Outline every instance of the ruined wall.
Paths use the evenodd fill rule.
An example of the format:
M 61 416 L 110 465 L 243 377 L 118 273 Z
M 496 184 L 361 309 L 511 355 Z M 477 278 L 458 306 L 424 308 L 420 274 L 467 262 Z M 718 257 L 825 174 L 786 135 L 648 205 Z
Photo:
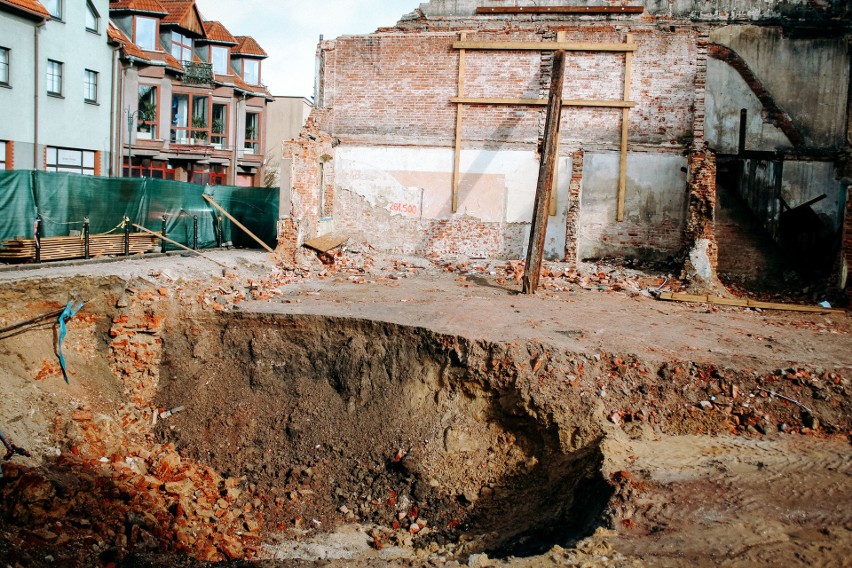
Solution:
M 615 220 L 622 113 L 620 109 L 567 107 L 563 109 L 556 189 L 556 215 L 549 217 L 545 255 L 570 261 L 611 256 L 656 260 L 678 259 L 689 253 L 695 231 L 690 231 L 690 198 L 691 154 L 704 152 L 705 120 L 710 150 L 731 137 L 730 111 L 740 102 L 723 99 L 721 89 L 705 89 L 709 74 L 728 73 L 722 60 L 707 58 L 711 34 L 733 23 L 769 21 L 786 25 L 808 15 L 810 23 L 841 26 L 849 7 L 833 0 L 816 7 L 803 0 L 780 4 L 745 0 L 703 2 L 647 0 L 641 15 L 474 15 L 477 6 L 506 6 L 496 1 L 440 0 L 424 3 L 395 25 L 367 36 L 346 36 L 320 43 L 316 128 L 333 138 L 333 220 L 325 223 L 307 223 L 304 238 L 334 229 L 381 249 L 415 254 L 515 257 L 525 254 L 537 177 L 538 151 L 545 115 L 543 106 L 464 105 L 461 135 L 459 209 L 451 211 L 457 105 L 449 101 L 458 94 L 459 52 L 451 46 L 463 31 L 471 41 L 551 41 L 562 31 L 568 41 L 622 43 L 629 33 L 639 48 L 633 56 L 630 99 L 637 104 L 629 113 L 629 144 L 625 222 Z M 536 51 L 466 51 L 463 96 L 487 98 L 545 98 L 549 87 L 551 53 Z M 623 98 L 625 57 L 622 53 L 568 52 L 564 90 L 566 99 L 617 100 Z M 837 140 L 838 117 L 823 109 L 808 132 L 817 140 Z M 743 48 L 746 58 L 765 61 L 746 48 L 763 40 L 741 41 L 733 31 L 713 37 Z M 834 97 L 844 94 L 838 80 L 824 80 L 818 88 Z M 709 261 L 715 262 L 714 231 L 701 231 Z M 795 60 L 795 50 L 782 38 L 771 44 Z M 713 207 L 704 207 L 705 227 L 713 228 Z M 519 1 L 511 5 L 561 5 L 565 2 Z M 320 188 L 304 183 L 303 191 L 318 193 Z M 309 196 L 300 201 L 307 205 L 317 199 Z M 706 188 L 715 193 L 715 181 Z M 726 87 L 736 82 L 728 76 Z

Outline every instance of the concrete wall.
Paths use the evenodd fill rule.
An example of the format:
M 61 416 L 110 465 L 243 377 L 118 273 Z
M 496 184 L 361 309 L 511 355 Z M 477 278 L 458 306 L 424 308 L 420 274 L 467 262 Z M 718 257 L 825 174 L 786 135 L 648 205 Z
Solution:
M 34 113 L 23 110 L 33 108 L 34 83 L 33 70 L 35 66 L 34 53 L 34 22 L 0 11 L 0 46 L 10 49 L 10 87 L 0 87 L 0 109 L 3 109 L 0 121 L 0 140 L 20 142 L 29 141 L 29 145 L 25 148 L 20 144 L 15 145 L 14 165 L 16 169 L 31 169 L 33 165 L 32 142 L 34 138 Z
M 838 150 L 845 143 L 847 123 L 845 108 L 848 96 L 850 59 L 848 44 L 844 37 L 817 39 L 788 38 L 780 29 L 751 26 L 727 26 L 711 32 L 710 40 L 734 50 L 745 62 L 769 94 L 802 134 L 806 147 Z M 747 150 L 786 150 L 792 147 L 791 141 L 777 128 L 762 117 L 762 106 L 752 90 L 739 73 L 728 63 L 711 59 L 708 65 L 707 139 L 715 150 L 724 153 L 735 153 L 738 140 L 740 108 L 748 109 Z
M 107 43 L 106 27 L 108 22 L 109 4 L 107 0 L 92 0 L 100 15 L 100 31 L 96 34 L 85 30 L 85 2 L 64 2 L 63 22 L 49 20 L 42 31 L 40 41 L 40 89 L 45 90 L 46 63 L 49 58 L 63 63 L 63 98 L 45 96 L 40 98 L 42 102 L 40 118 L 40 143 L 45 145 L 102 151 L 105 159 L 110 149 L 110 130 L 113 50 Z M 98 73 L 98 104 L 84 103 L 84 69 L 89 69 Z

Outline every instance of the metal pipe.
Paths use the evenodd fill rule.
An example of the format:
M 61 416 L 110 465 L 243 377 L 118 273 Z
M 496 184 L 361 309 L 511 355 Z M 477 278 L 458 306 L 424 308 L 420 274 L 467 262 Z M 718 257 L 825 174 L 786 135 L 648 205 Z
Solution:
M 33 170 L 39 170 L 39 78 L 41 74 L 39 64 L 40 55 L 39 50 L 39 32 L 41 28 L 46 23 L 43 21 L 34 27 L 34 123 L 33 146 Z

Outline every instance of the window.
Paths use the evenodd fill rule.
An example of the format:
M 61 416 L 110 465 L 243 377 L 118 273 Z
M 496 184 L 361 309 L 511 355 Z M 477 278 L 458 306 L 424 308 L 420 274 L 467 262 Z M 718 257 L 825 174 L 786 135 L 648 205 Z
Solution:
M 133 158 L 133 162 L 132 171 L 128 171 L 128 164 L 125 160 L 123 164 L 123 176 L 126 177 L 134 177 L 136 178 L 147 177 L 159 179 L 175 180 L 175 169 L 169 167 L 167 162 L 158 160 L 152 160 L 149 158 Z
M 252 112 L 246 112 L 245 131 L 245 136 L 244 149 L 246 154 L 260 154 L 260 113 Z
M 211 46 L 211 59 L 213 67 L 213 71 L 215 74 L 224 75 L 228 74 L 229 50 L 227 47 L 215 46 Z
M 96 151 L 51 147 L 47 147 L 46 152 L 46 171 L 55 172 L 75 173 L 92 176 L 95 175 Z
M 212 108 L 211 137 L 211 144 L 220 149 L 227 149 L 228 145 L 228 137 L 227 133 L 228 119 L 228 105 L 213 103 Z
M 143 50 L 156 51 L 157 23 L 157 19 L 145 17 L 135 16 L 135 36 L 134 43 Z
M 180 144 L 189 144 L 206 145 L 210 134 L 209 111 L 209 96 L 196 96 L 178 93 L 173 95 L 172 104 L 171 141 Z
M 84 73 L 84 100 L 88 103 L 97 103 L 98 99 L 98 73 L 94 71 L 86 69 Z
M 62 0 L 43 0 L 42 3 L 47 10 L 53 18 L 57 19 L 61 19 L 62 15 Z
M 191 38 L 177 32 L 172 31 L 171 55 L 180 61 L 192 61 L 192 42 Z
M 144 85 L 139 85 L 139 94 L 137 116 L 137 139 L 157 139 L 158 113 L 158 90 L 156 86 Z
M 0 85 L 4 85 L 8 86 L 10 83 L 10 51 L 8 48 L 0 47 Z
M 0 171 L 6 170 L 8 166 L 7 165 L 7 142 L 0 139 Z
M 226 178 L 223 167 L 220 165 L 212 164 L 208 167 L 197 165 L 193 166 L 189 173 L 188 180 L 192 183 L 200 185 L 224 185 Z
M 244 74 L 243 78 L 246 83 L 253 85 L 259 85 L 259 75 L 260 61 L 245 59 L 244 62 Z
M 47 69 L 47 91 L 49 95 L 62 96 L 62 79 L 63 63 L 52 60 L 48 60 Z
M 86 29 L 91 32 L 98 33 L 99 31 L 99 23 L 100 17 L 97 11 L 93 5 L 91 1 L 87 1 L 86 6 L 85 21 Z

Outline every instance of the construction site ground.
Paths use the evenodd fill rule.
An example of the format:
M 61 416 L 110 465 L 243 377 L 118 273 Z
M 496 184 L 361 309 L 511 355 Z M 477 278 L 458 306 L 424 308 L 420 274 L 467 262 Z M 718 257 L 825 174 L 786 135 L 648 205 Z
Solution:
M 6 459 L 0 484 L 0 560 L 8 566 L 199 566 L 214 562 L 267 566 L 755 566 L 844 566 L 852 554 L 852 339 L 849 312 L 817 314 L 659 301 L 653 292 L 680 286 L 670 275 L 587 262 L 577 271 L 561 263 L 546 263 L 538 294 L 519 295 L 522 262 L 381 255 L 362 246 L 351 246 L 324 259 L 302 249 L 293 263 L 255 251 L 211 251 L 210 259 L 181 255 L 0 270 L 0 389 L 0 430 L 33 456 Z M 84 303 L 60 344 L 69 370 L 67 385 L 59 368 L 57 316 L 16 325 L 64 308 L 69 301 Z

